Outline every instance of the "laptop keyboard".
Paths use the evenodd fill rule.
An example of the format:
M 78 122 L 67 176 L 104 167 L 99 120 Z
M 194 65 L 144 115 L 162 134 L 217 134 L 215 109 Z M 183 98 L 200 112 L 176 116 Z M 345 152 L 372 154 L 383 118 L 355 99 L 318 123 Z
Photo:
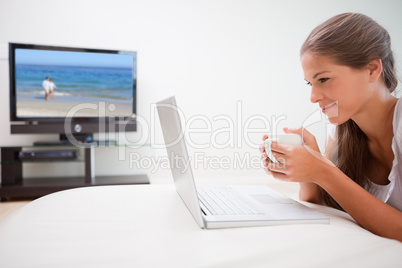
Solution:
M 206 186 L 197 186 L 198 199 L 209 211 L 213 215 L 262 215 L 266 214 L 255 206 L 250 202 L 235 191 L 229 187 L 221 186 L 214 186 L 210 187 Z

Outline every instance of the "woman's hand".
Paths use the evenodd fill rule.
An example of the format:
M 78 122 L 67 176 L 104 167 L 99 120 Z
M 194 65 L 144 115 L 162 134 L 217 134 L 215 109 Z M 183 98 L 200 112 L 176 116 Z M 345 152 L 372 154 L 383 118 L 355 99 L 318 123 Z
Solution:
M 269 163 L 273 163 L 268 157 L 268 156 L 265 150 L 265 140 L 269 139 L 268 138 L 268 136 L 266 133 L 262 138 L 263 142 L 262 145 L 259 146 L 259 151 L 260 149 L 262 163 L 264 167 L 264 171 L 268 174 L 272 174 L 267 168 L 267 167 Z
M 326 168 L 334 165 L 320 153 L 315 137 L 313 135 L 303 128 L 292 129 L 284 128 L 285 133 L 292 133 L 301 135 L 303 139 L 303 145 L 299 146 L 282 145 L 274 142 L 272 143 L 271 148 L 272 153 L 279 163 L 273 163 L 267 156 L 264 146 L 260 146 L 261 155 L 266 172 L 270 173 L 275 178 L 286 181 L 299 182 L 313 182 L 318 183 L 318 180 L 324 177 Z M 263 138 L 263 142 L 269 137 L 265 134 Z

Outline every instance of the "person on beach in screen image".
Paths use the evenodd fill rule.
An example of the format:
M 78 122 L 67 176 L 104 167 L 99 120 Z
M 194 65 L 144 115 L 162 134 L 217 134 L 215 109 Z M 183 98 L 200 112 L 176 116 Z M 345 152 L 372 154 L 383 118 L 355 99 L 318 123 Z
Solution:
M 306 39 L 300 51 L 301 63 L 305 80 L 311 89 L 310 101 L 318 105 L 332 124 L 328 139 L 325 155 L 320 154 L 315 137 L 304 128 L 284 129 L 285 133 L 294 133 L 302 135 L 304 144 L 300 146 L 289 146 L 272 143 L 272 153 L 279 163 L 274 163 L 268 158 L 263 146 L 260 147 L 265 170 L 274 177 L 280 180 L 300 183 L 299 200 L 318 203 L 346 211 L 364 228 L 380 236 L 402 241 L 402 102 L 391 93 L 397 88 L 398 80 L 396 75 L 390 37 L 387 31 L 371 18 L 362 14 L 344 13 L 331 18 L 315 28 Z M 263 141 L 269 137 L 264 134 Z
M 44 90 L 45 94 L 45 101 L 48 101 L 49 100 L 50 90 L 50 84 L 49 77 L 46 77 L 44 81 L 42 83 L 42 89 Z
M 54 84 L 53 79 L 50 79 L 50 85 L 49 90 L 50 88 L 49 95 L 51 94 L 54 101 L 55 100 L 56 100 L 55 96 L 54 89 L 58 87 Z

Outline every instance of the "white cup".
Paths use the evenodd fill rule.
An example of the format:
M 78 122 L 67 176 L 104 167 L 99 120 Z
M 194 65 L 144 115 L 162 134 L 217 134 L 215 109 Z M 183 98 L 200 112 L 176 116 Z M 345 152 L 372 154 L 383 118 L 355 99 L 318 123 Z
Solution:
M 272 154 L 271 147 L 272 142 L 275 142 L 279 144 L 286 145 L 297 146 L 302 145 L 303 141 L 301 136 L 297 134 L 284 134 L 280 135 L 277 135 L 271 138 L 268 138 L 265 142 L 265 151 L 268 156 L 271 160 L 271 161 L 275 163 L 279 163 Z

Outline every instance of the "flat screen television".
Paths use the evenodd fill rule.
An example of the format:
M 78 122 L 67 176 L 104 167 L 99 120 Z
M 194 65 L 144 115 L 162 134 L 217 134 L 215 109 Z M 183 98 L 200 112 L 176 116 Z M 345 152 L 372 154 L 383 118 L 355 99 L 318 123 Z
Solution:
M 11 133 L 60 133 L 61 140 L 92 141 L 92 133 L 136 131 L 136 97 L 137 75 L 137 53 L 128 51 L 65 47 L 30 44 L 9 43 L 10 97 L 10 111 Z

